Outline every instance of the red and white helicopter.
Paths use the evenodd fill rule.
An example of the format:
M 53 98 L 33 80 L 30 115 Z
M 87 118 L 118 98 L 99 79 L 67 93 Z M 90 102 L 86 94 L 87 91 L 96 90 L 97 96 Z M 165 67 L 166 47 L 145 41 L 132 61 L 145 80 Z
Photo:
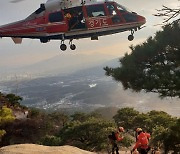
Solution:
M 73 39 L 78 39 L 91 37 L 91 40 L 98 40 L 98 37 L 126 31 L 130 31 L 132 33 L 128 36 L 128 40 L 131 41 L 134 39 L 133 33 L 140 29 L 142 25 L 146 24 L 146 19 L 136 13 L 131 11 L 119 4 L 113 1 L 107 1 L 99 2 L 96 0 L 47 0 L 46 4 L 41 4 L 39 8 L 33 13 L 25 19 L 23 20 L 8 24 L 0 27 L 0 37 L 11 37 L 16 44 L 20 44 L 23 38 L 38 39 L 43 43 L 47 43 L 51 40 L 61 40 L 60 49 L 64 51 L 68 48 L 64 43 L 65 40 L 69 40 L 70 49 L 75 50 L 76 46 L 72 42 Z

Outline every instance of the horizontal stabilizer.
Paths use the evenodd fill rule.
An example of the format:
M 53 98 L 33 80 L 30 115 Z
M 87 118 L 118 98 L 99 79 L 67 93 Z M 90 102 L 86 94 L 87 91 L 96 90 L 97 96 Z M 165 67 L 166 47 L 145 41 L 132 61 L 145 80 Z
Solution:
M 12 37 L 12 41 L 13 40 L 15 44 L 21 44 L 22 42 L 22 38 L 16 38 Z

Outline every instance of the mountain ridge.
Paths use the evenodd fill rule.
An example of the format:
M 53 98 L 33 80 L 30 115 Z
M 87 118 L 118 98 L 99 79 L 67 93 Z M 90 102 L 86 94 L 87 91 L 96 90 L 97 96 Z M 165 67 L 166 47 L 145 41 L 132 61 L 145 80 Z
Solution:
M 77 71 L 96 66 L 112 59 L 116 59 L 114 57 L 109 55 L 103 54 L 96 55 L 92 54 L 89 55 L 85 54 L 71 54 L 73 55 L 65 54 L 61 54 L 56 56 L 55 56 L 48 59 L 37 62 L 33 64 L 22 66 L 15 67 L 13 66 L 11 67 L 3 66 L 7 69 L 0 69 L 0 71 L 1 75 L 6 74 L 29 74 L 39 76 L 46 76 L 51 75 L 60 74 L 60 73 L 64 75 L 70 74 Z

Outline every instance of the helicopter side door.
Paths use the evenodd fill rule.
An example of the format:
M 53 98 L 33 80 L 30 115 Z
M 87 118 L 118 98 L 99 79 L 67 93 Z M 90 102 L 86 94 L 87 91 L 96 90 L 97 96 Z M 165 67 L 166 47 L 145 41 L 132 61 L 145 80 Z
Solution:
M 57 32 L 61 33 L 61 32 L 63 33 L 67 31 L 68 29 L 67 23 L 64 17 L 63 11 L 55 11 L 57 12 L 52 12 L 47 14 L 46 17 L 46 22 L 48 23 L 47 28 L 46 27 L 48 33 L 59 33 Z
M 86 29 L 85 20 L 84 15 L 83 6 L 77 6 L 79 7 L 74 7 L 66 9 L 64 9 L 65 18 L 67 19 L 67 23 L 69 30 L 70 31 L 74 31 Z
M 104 4 L 97 4 L 93 5 L 87 5 L 86 8 L 86 24 L 89 30 L 98 29 L 104 28 L 109 26 L 111 21 L 110 20 L 107 15 Z

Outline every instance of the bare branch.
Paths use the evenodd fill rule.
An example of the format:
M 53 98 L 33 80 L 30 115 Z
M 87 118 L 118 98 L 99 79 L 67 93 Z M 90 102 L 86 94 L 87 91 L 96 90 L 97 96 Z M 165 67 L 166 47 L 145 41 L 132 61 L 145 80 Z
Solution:
M 163 23 L 165 23 L 165 24 L 169 22 L 173 23 L 172 22 L 172 20 L 177 20 L 175 21 L 180 20 L 180 5 L 179 8 L 171 8 L 163 5 L 162 8 L 163 9 L 158 10 L 157 9 L 158 13 L 153 15 L 160 17 L 164 17 L 164 19 Z

